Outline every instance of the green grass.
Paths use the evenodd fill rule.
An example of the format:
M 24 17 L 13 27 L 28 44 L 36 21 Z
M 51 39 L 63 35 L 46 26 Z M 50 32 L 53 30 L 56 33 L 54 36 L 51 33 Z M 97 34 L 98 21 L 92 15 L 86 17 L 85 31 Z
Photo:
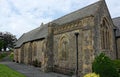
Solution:
M 13 70 L 2 64 L 0 64 L 0 77 L 26 77 L 24 75 L 20 74 L 20 73 Z

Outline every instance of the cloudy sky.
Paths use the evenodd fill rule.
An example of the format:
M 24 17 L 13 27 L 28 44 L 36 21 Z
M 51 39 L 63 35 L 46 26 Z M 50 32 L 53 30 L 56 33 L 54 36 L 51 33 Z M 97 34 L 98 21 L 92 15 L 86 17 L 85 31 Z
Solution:
M 46 23 L 62 16 L 76 10 L 86 6 L 99 0 L 0 0 L 0 31 L 5 32 L 10 32 L 15 35 L 16 35 L 18 39 L 22 34 L 31 30 L 37 27 L 39 27 L 42 22 L 45 23 Z M 116 17 L 120 16 L 120 1 L 116 0 L 106 0 L 106 2 L 107 4 L 112 17 Z

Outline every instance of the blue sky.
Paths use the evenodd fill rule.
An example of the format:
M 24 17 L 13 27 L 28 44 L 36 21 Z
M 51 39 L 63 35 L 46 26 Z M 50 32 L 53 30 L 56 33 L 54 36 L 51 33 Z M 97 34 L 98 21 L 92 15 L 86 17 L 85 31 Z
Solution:
M 42 22 L 45 23 L 46 23 L 62 16 L 76 10 L 84 7 L 88 5 L 97 1 L 99 0 L 0 0 L 0 31 L 6 32 L 4 31 L 10 32 L 15 35 L 16 35 L 18 39 L 22 34 L 31 30 L 37 27 L 39 27 Z M 106 0 L 106 2 L 108 6 L 110 13 L 112 17 L 116 17 L 120 16 L 120 2 L 117 1 L 119 0 Z

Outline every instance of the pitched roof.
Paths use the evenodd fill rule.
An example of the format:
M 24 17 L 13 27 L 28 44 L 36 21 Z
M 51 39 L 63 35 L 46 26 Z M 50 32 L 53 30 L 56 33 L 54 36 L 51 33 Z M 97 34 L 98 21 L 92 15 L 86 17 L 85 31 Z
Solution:
M 116 33 L 116 37 L 120 36 L 120 17 L 116 17 L 118 18 L 113 18 L 113 22 L 114 24 L 117 28 Z
M 29 32 L 23 34 L 18 40 L 15 44 L 16 45 L 15 48 L 16 48 L 20 47 L 23 43 L 36 40 L 44 38 L 48 35 L 48 25 L 46 23 L 45 25 L 37 28 Z
M 62 17 L 52 21 L 51 23 L 54 23 L 60 25 L 71 22 L 72 21 L 79 19 L 83 19 L 81 18 L 89 16 L 92 15 L 94 15 L 98 8 L 99 4 L 100 1 L 99 1 L 95 3 L 83 8 L 73 12 Z M 29 32 L 24 34 L 20 37 L 16 43 L 16 47 L 15 45 L 16 48 L 21 46 L 23 43 L 31 41 L 42 38 L 46 37 L 48 34 L 48 24 L 46 24 L 33 30 Z

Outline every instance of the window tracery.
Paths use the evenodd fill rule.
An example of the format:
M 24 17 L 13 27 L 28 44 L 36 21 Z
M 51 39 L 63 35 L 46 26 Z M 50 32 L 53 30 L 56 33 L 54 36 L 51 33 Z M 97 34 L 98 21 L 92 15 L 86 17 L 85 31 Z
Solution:
M 108 23 L 106 19 L 104 19 L 100 27 L 101 41 L 101 49 L 105 49 L 109 50 L 110 48 L 111 41 L 110 40 L 111 36 L 110 38 L 111 34 L 110 33 L 110 28 Z

